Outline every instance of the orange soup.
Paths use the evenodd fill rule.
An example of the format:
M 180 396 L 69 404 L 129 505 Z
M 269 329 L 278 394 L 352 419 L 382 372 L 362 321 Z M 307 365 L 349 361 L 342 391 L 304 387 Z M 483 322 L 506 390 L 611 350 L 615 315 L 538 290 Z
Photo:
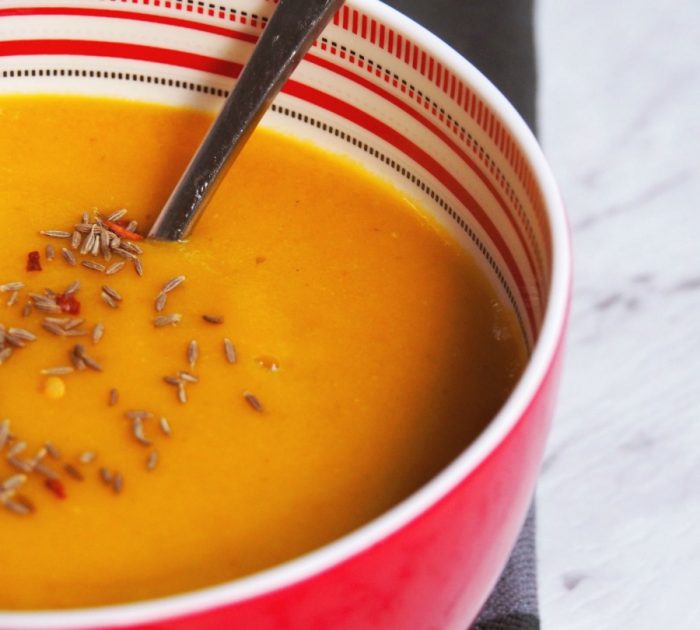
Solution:
M 89 606 L 140 600 L 195 589 L 245 575 L 297 557 L 359 527 L 408 496 L 459 454 L 480 432 L 510 392 L 524 365 L 525 351 L 513 319 L 473 260 L 398 191 L 348 160 L 268 130 L 257 131 L 186 244 L 141 240 L 211 121 L 202 113 L 128 102 L 60 97 L 5 97 L 0 100 L 0 424 L 0 536 L 4 542 L 0 568 L 0 610 Z

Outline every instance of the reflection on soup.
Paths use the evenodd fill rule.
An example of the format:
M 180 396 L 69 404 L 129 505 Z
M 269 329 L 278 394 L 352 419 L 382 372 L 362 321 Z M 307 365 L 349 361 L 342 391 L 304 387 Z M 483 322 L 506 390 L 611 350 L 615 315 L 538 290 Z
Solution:
M 0 567 L 0 609 L 72 607 L 131 601 L 185 591 L 255 572 L 306 553 L 366 523 L 415 491 L 469 444 L 499 408 L 522 370 L 526 354 L 511 317 L 473 261 L 396 190 L 347 160 L 269 131 L 257 131 L 187 244 L 145 242 L 140 236 L 164 201 L 210 121 L 201 113 L 127 102 L 51 97 L 6 97 L 0 100 L 0 325 L 0 534 L 4 542 Z

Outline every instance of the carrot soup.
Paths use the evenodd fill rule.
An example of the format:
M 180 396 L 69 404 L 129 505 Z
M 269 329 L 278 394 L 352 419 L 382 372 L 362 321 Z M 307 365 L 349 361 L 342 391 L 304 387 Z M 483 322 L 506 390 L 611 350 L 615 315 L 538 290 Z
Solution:
M 398 191 L 347 159 L 266 129 L 257 130 L 186 243 L 150 242 L 143 237 L 212 120 L 200 112 L 116 100 L 21 96 L 0 98 L 0 514 L 0 535 L 4 543 L 0 568 L 0 610 L 82 607 L 134 601 L 187 591 L 253 573 L 304 554 L 359 527 L 411 494 L 459 454 L 480 432 L 504 402 L 524 367 L 526 352 L 511 312 L 499 299 L 475 261 Z

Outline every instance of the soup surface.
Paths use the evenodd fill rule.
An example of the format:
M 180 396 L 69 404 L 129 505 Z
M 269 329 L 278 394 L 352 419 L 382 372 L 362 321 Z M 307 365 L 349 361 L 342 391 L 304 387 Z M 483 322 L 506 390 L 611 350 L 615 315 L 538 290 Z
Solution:
M 185 591 L 248 574 L 296 557 L 353 530 L 408 496 L 464 449 L 500 407 L 523 368 L 525 353 L 512 318 L 473 261 L 402 195 L 355 164 L 269 130 L 256 132 L 187 244 L 132 241 L 130 218 L 142 234 L 165 200 L 211 120 L 202 113 L 127 102 L 51 97 L 7 97 L 0 99 L 0 321 L 4 329 L 0 350 L 0 538 L 4 541 L 0 566 L 0 609 L 61 608 L 131 601 Z M 30 271 L 29 253 L 37 251 L 40 270 Z

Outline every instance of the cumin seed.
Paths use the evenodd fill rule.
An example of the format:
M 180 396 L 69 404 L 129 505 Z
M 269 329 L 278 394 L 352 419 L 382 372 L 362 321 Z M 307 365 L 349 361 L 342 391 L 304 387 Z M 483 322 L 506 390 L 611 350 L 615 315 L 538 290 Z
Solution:
M 114 263 L 107 268 L 105 272 L 106 275 L 113 275 L 117 273 L 123 269 L 126 263 L 122 261 L 119 261 Z
M 4 492 L 8 491 L 15 490 L 23 485 L 27 480 L 27 475 L 19 473 L 21 474 L 15 474 L 11 476 L 0 482 L 0 492 Z
M 161 417 L 159 421 L 159 426 L 163 434 L 169 437 L 172 435 L 172 432 L 170 424 L 166 417 Z
M 194 369 L 199 356 L 199 348 L 197 340 L 191 340 L 187 347 L 187 361 L 189 365 L 190 369 Z
M 13 499 L 7 499 L 1 502 L 3 507 L 9 511 L 17 515 L 21 516 L 25 516 L 31 514 L 34 510 L 29 508 L 29 506 L 24 502 L 19 500 L 17 496 Z
M 95 232 L 95 237 L 92 244 L 92 248 L 90 250 L 90 254 L 93 256 L 98 256 L 100 252 L 102 240 L 101 236 L 102 232 L 101 228 Z
M 71 361 L 76 370 L 80 371 L 84 371 L 87 367 L 85 362 L 83 358 L 73 352 L 68 355 Z
M 108 305 L 111 308 L 116 309 L 119 307 L 119 303 L 107 293 L 103 289 L 100 294 L 100 297 L 104 303 Z
M 134 437 L 141 445 L 146 446 L 150 446 L 152 442 L 145 437 L 143 421 L 143 417 L 135 417 L 132 421 L 132 433 Z
M 59 449 L 54 445 L 50 442 L 45 442 L 44 445 L 49 455 L 54 459 L 58 460 L 61 456 Z
M 123 240 L 121 247 L 134 254 L 139 255 L 143 255 L 143 249 L 134 242 L 129 240 Z
M 113 244 L 112 251 L 113 253 L 129 260 L 135 261 L 138 257 L 131 252 L 121 247 L 122 243 L 120 239 L 118 247 L 113 240 Z
M 66 329 L 66 336 L 69 337 L 78 337 L 87 336 L 88 334 L 86 330 L 80 329 Z
M 123 208 L 122 208 L 110 214 L 107 218 L 108 221 L 116 222 L 123 218 L 127 213 L 127 209 Z
M 146 469 L 149 471 L 153 471 L 157 467 L 159 460 L 159 455 L 157 450 L 152 450 L 149 454 L 146 461 Z
M 162 289 L 162 293 L 166 294 L 170 292 L 179 286 L 185 281 L 186 277 L 182 274 L 171 279 L 164 285 Z
M 31 462 L 35 465 L 42 461 L 44 459 L 45 459 L 48 453 L 48 449 L 44 446 L 41 446 L 35 455 L 32 459 Z
M 23 452 L 27 447 L 27 442 L 19 440 L 10 446 L 6 454 L 7 459 L 14 457 L 19 454 Z
M 264 410 L 263 406 L 256 396 L 248 391 L 244 391 L 243 396 L 246 401 L 253 410 L 257 412 L 262 413 Z
M 31 473 L 33 470 L 32 466 L 27 462 L 20 460 L 13 456 L 8 456 L 6 460 L 8 464 L 20 471 L 26 473 Z
M 62 311 L 61 307 L 57 304 L 54 296 L 43 294 L 30 293 L 29 296 L 30 302 L 34 308 L 43 312 L 56 313 L 61 313 Z
M 49 479 L 56 480 L 60 477 L 54 470 L 40 462 L 37 462 L 32 465 L 33 472 L 34 471 Z
M 105 328 L 102 323 L 97 323 L 93 328 L 92 332 L 91 337 L 93 344 L 96 344 L 100 342 L 104 335 Z
M 182 315 L 178 313 L 174 313 L 167 315 L 163 315 L 156 317 L 153 321 L 153 325 L 157 328 L 173 325 L 180 323 L 182 319 Z
M 81 284 L 79 280 L 76 280 L 70 284 L 64 291 L 64 295 L 72 295 L 76 293 L 80 288 Z
M 186 390 L 184 383 L 180 381 L 177 386 L 178 391 L 177 393 L 179 402 L 182 404 L 186 404 L 188 402 L 188 398 Z
M 13 335 L 8 332 L 4 334 L 6 344 L 15 348 L 23 348 L 27 345 L 23 340 Z
M 115 494 L 119 494 L 123 491 L 124 481 L 122 474 L 119 472 L 115 472 L 112 482 L 112 488 Z
M 10 435 L 10 422 L 7 418 L 0 421 L 0 450 L 2 450 L 9 439 Z
M 96 453 L 93 451 L 83 451 L 78 457 L 78 461 L 83 464 L 89 464 L 93 462 L 96 458 Z
M 58 325 L 48 321 L 44 320 L 41 325 L 46 331 L 51 333 L 57 336 L 65 336 L 65 330 Z
M 59 317 L 45 316 L 42 321 L 60 326 L 62 328 L 70 319 L 63 317 Z
M 86 255 L 91 252 L 93 246 L 95 242 L 96 238 L 95 230 L 96 226 L 94 224 L 90 229 L 79 250 L 80 255 Z
M 155 301 L 155 308 L 156 312 L 161 313 L 164 309 L 166 305 L 167 301 L 167 294 L 161 291 L 158 295 Z
M 107 285 L 102 285 L 102 291 L 111 297 L 114 301 L 119 302 L 123 301 L 122 297 L 116 290 L 111 287 Z
M 100 364 L 86 353 L 84 346 L 81 344 L 76 344 L 71 352 L 71 357 L 76 357 L 82 361 L 84 365 L 95 371 L 102 371 L 102 368 Z M 74 366 L 81 370 L 81 368 L 74 363 Z
M 35 505 L 29 498 L 22 494 L 16 494 L 13 499 L 30 513 L 32 513 L 36 511 Z
M 62 256 L 67 263 L 71 266 L 76 266 L 77 262 L 75 257 L 71 251 L 64 247 L 61 251 Z
M 225 355 L 227 360 L 230 364 L 235 364 L 237 361 L 237 355 L 235 347 L 229 338 L 225 338 L 223 342 L 224 350 Z
M 79 232 L 82 234 L 89 234 L 92 230 L 92 224 L 90 224 L 88 220 L 74 225 L 74 230 Z
M 65 471 L 69 476 L 78 481 L 84 481 L 84 476 L 76 467 L 69 463 L 65 463 L 63 467 Z
M 45 368 L 41 370 L 41 374 L 47 376 L 63 376 L 74 372 L 74 368 L 70 366 L 58 366 L 56 367 Z
M 95 360 L 87 355 L 80 356 L 84 362 L 88 367 L 94 371 L 100 372 L 103 371 L 102 366 Z
M 139 419 L 143 420 L 144 419 L 150 418 L 154 415 L 150 412 L 145 410 L 128 410 L 123 414 L 128 418 L 133 420 L 135 419 Z
M 8 338 L 13 337 L 22 341 L 27 341 L 32 342 L 36 340 L 36 336 L 28 330 L 22 328 L 16 327 L 10 327 L 6 334 Z
M 110 232 L 107 230 L 102 230 L 100 234 L 99 244 L 99 248 L 100 252 L 104 259 L 108 262 L 111 260 L 110 239 Z
M 224 319 L 222 316 L 218 316 L 209 314 L 204 314 L 203 316 L 202 314 L 202 319 L 207 322 L 215 325 L 219 325 L 224 323 Z
M 81 265 L 89 269 L 97 272 L 102 273 L 107 269 L 103 264 L 97 263 L 91 260 L 82 260 Z
M 19 291 L 25 288 L 24 283 L 18 281 L 9 282 L 4 284 L 0 284 L 0 293 L 13 292 Z
M 67 331 L 73 330 L 77 328 L 82 325 L 85 321 L 84 319 L 72 318 L 65 323 L 64 328 Z
M 99 469 L 99 476 L 102 481 L 107 485 L 111 485 L 113 480 L 113 476 L 110 470 L 104 466 Z
M 181 381 L 187 383 L 198 383 L 199 381 L 198 377 L 191 373 L 186 371 L 181 371 L 177 373 Z

